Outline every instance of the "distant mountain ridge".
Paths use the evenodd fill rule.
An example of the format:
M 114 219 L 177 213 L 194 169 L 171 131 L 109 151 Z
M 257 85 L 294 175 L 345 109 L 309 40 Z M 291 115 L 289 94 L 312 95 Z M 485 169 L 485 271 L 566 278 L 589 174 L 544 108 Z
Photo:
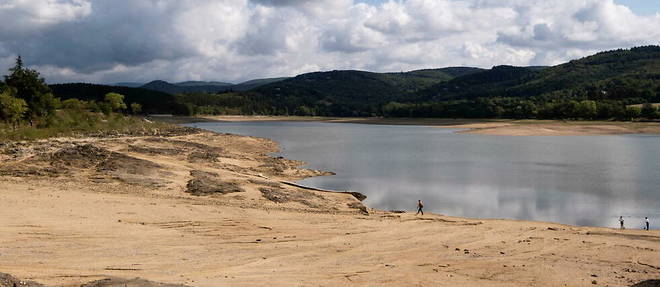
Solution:
M 373 72 L 353 70 L 339 70 L 324 72 L 313 72 L 299 75 L 293 78 L 303 77 L 320 73 L 342 73 L 346 74 L 355 73 L 363 73 L 372 75 L 376 78 L 379 78 L 385 82 L 396 86 L 405 90 L 417 90 L 428 86 L 428 85 L 450 80 L 454 78 L 485 70 L 484 69 L 471 67 L 445 67 L 447 68 L 425 69 L 397 73 L 393 72 L 377 73 Z M 126 82 L 121 82 L 113 85 L 117 86 L 147 89 L 172 94 L 201 93 L 219 93 L 233 91 L 247 91 L 271 84 L 291 79 L 291 77 L 279 77 L 273 78 L 254 79 L 237 84 L 213 81 L 188 81 L 173 83 L 161 80 L 155 80 L 148 83 Z
M 171 94 L 204 93 L 219 93 L 231 91 L 245 91 L 264 85 L 271 83 L 288 79 L 288 77 L 281 77 L 279 78 L 272 78 L 256 79 L 237 84 L 213 81 L 187 81 L 175 83 L 171 83 L 161 80 L 155 80 L 148 83 L 122 82 L 114 84 L 114 86 L 137 88 L 141 88 Z
M 112 86 L 125 87 L 136 88 L 140 87 L 144 85 L 144 83 L 132 82 L 120 82 L 115 84 Z
M 183 81 L 185 82 L 174 83 L 174 85 L 185 87 L 206 86 L 230 86 L 234 85 L 232 83 L 220 82 L 213 81 L 209 82 L 203 81 Z

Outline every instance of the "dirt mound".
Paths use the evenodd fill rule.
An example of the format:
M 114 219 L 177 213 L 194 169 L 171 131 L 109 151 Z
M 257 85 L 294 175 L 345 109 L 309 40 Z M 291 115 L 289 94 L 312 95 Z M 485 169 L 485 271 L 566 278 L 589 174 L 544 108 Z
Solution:
M 362 213 L 366 215 L 367 214 L 369 214 L 367 208 L 360 202 L 351 202 L 346 205 L 349 207 L 355 209 L 357 209 Z
M 148 175 L 154 174 L 156 170 L 162 168 L 162 166 L 147 160 L 140 159 L 112 151 L 89 144 L 75 146 L 63 148 L 49 155 L 37 156 L 33 161 L 37 161 L 45 159 L 52 167 L 59 168 L 95 169 L 97 172 L 115 174 Z
M 112 152 L 106 159 L 97 165 L 97 171 L 101 172 L 120 173 L 139 175 L 149 175 L 154 173 L 158 169 L 163 167 L 150 161 L 137 158 L 114 152 Z
M 221 152 L 224 150 L 219 147 L 215 147 L 200 143 L 188 141 L 181 140 L 171 139 L 160 137 L 156 137 L 152 138 L 148 138 L 144 141 L 160 143 L 164 143 L 172 145 L 176 147 L 188 150 L 207 151 L 217 152 Z
M 188 287 L 187 285 L 160 283 L 139 278 L 127 279 L 112 277 L 111 278 L 107 278 L 90 282 L 79 286 L 83 287 Z M 0 287 L 46 287 L 46 285 L 31 281 L 20 280 L 8 274 L 0 273 Z
M 647 280 L 633 285 L 630 287 L 660 287 L 660 280 L 654 279 L 656 280 Z
M 61 174 L 66 173 L 63 170 L 51 167 L 42 167 L 27 165 L 29 164 L 20 163 L 7 166 L 0 166 L 0 176 L 25 177 L 37 176 L 42 177 L 46 176 L 53 177 L 59 176 Z
M 299 162 L 287 160 L 281 157 L 277 157 L 275 158 L 268 158 L 264 159 L 265 163 L 256 168 L 259 171 L 268 174 L 279 175 L 283 174 L 285 170 L 295 166 L 299 165 Z
M 35 154 L 22 161 L 17 158 L 17 162 L 12 162 L 0 167 L 0 175 L 4 175 L 20 177 L 39 176 L 58 176 L 64 174 L 68 174 L 70 170 L 74 168 L 85 169 L 94 167 L 106 159 L 112 152 L 89 144 L 68 144 L 52 153 L 48 151 L 46 147 L 38 146 L 33 149 L 24 148 L 14 152 L 18 154 L 22 153 L 27 154 Z
M 221 180 L 218 174 L 195 170 L 194 170 L 189 173 L 194 178 L 188 181 L 185 192 L 195 195 L 227 194 L 229 193 L 244 192 L 244 190 L 238 184 L 231 182 L 225 182 Z
M 188 157 L 188 161 L 192 163 L 209 162 L 217 162 L 219 157 L 221 156 L 221 154 L 216 152 L 202 151 L 196 151 L 191 153 Z
M 170 156 L 172 155 L 176 155 L 180 153 L 180 150 L 171 148 L 160 148 L 144 146 L 132 145 L 128 146 L 128 151 L 131 152 L 146 154 L 151 155 L 166 155 Z
M 311 192 L 303 191 L 289 192 L 283 189 L 275 188 L 260 188 L 259 190 L 264 198 L 277 203 L 296 202 L 312 208 L 319 208 L 323 206 L 313 201 L 318 200 L 322 201 L 326 199 L 322 196 Z
M 261 180 L 252 179 L 248 179 L 248 182 L 255 184 L 260 185 L 277 188 L 281 188 L 283 186 L 277 182 Z
M 150 136 L 157 136 L 168 137 L 181 136 L 199 133 L 202 129 L 195 128 L 178 126 L 174 125 L 169 125 L 167 126 L 163 126 L 159 128 L 142 128 L 134 129 L 112 130 L 105 130 L 88 134 L 88 136 L 93 137 L 102 137 L 106 138 L 113 137 L 127 137 Z
M 97 165 L 96 170 L 99 173 L 111 176 L 112 179 L 118 180 L 128 184 L 145 186 L 155 188 L 163 187 L 172 182 L 162 179 L 171 175 L 172 174 L 164 170 L 163 166 L 147 160 L 137 158 L 114 152 L 112 152 L 105 161 L 102 162 Z
M 170 181 L 163 181 L 159 176 L 169 175 L 162 166 L 150 161 L 133 157 L 112 151 L 90 144 L 68 144 L 54 152 L 40 152 L 22 162 L 16 162 L 5 165 L 0 164 L 0 175 L 5 175 L 18 177 L 45 176 L 58 177 L 56 176 L 76 174 L 76 172 L 84 171 L 84 176 L 89 176 L 96 182 L 107 182 L 111 180 L 118 180 L 126 183 L 154 187 L 162 187 Z
M 81 287 L 186 287 L 188 285 L 159 283 L 139 278 L 130 279 L 116 278 L 106 278 L 81 285 Z
M 2 273 L 0 273 L 0 287 L 44 287 L 46 286 L 32 281 L 28 281 L 20 280 L 8 274 Z
M 72 147 L 63 148 L 55 152 L 49 156 L 48 160 L 53 167 L 64 167 L 87 168 L 95 167 L 97 165 L 108 158 L 111 154 L 111 152 L 105 149 L 94 146 L 90 144 L 83 145 L 76 145 Z

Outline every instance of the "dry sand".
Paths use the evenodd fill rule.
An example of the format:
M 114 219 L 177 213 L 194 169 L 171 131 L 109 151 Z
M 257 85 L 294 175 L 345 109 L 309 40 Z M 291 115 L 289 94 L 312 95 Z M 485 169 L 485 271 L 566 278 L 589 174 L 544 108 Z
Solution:
M 642 123 L 644 122 L 574 122 L 552 121 L 511 121 L 507 122 L 499 122 L 451 125 L 446 127 L 451 128 L 466 129 L 459 133 L 472 134 L 495 135 L 508 136 L 568 136 L 591 135 L 637 134 L 660 134 L 660 123 L 654 122 Z
M 300 162 L 266 156 L 277 149 L 275 142 L 265 139 L 204 132 L 195 132 L 165 137 L 154 136 L 102 138 L 52 139 L 34 143 L 0 143 L 0 272 L 51 286 L 75 286 L 94 281 L 89 286 L 160 286 L 156 282 L 194 286 L 591 286 L 629 286 L 647 280 L 660 278 L 660 231 L 627 230 L 559 225 L 551 223 L 457 218 L 436 214 L 417 216 L 412 213 L 397 213 L 367 209 L 351 194 L 323 192 L 294 187 L 281 182 L 328 173 L 320 171 L 298 169 Z M 0 276 L 0 286 L 11 286 L 13 278 Z M 152 280 L 124 280 L 137 277 Z
M 557 136 L 631 134 L 660 134 L 660 122 L 624 122 L 602 121 L 568 121 L 546 120 L 511 120 L 489 119 L 448 119 L 426 118 L 340 118 L 318 117 L 276 116 L 204 116 L 201 120 L 230 121 L 234 122 L 251 121 L 313 121 L 347 123 L 376 124 L 403 125 L 414 125 L 435 126 L 445 128 L 462 129 L 457 133 L 510 136 Z

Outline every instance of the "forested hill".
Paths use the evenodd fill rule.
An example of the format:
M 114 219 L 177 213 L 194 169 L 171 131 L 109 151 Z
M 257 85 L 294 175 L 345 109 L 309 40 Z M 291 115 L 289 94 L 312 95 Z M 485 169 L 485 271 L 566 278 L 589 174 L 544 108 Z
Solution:
M 377 73 L 351 70 L 307 73 L 291 78 L 277 78 L 246 82 L 242 89 L 211 94 L 207 92 L 172 94 L 143 89 L 83 84 L 51 85 L 56 97 L 99 100 L 106 92 L 126 94 L 126 101 L 143 104 L 145 112 L 155 113 L 204 114 L 248 114 L 324 116 L 446 117 L 588 119 L 629 119 L 638 117 L 653 118 L 655 111 L 648 107 L 644 109 L 628 107 L 631 105 L 660 102 L 660 46 L 641 47 L 604 52 L 552 67 L 529 67 L 497 66 L 490 69 L 459 67 L 421 70 L 397 73 Z M 190 83 L 190 87 L 206 86 L 206 83 Z
M 508 89 L 525 83 L 530 80 L 535 79 L 540 72 L 539 70 L 525 67 L 503 66 L 496 66 L 491 69 L 459 77 L 452 80 L 434 85 L 418 93 L 419 97 L 412 98 L 416 100 L 427 100 L 440 101 L 466 99 L 471 99 L 481 97 L 506 96 Z
M 304 74 L 288 79 L 259 87 L 253 91 L 257 92 L 275 94 L 297 95 L 302 94 L 314 94 L 318 96 L 353 98 L 363 98 L 368 99 L 392 96 L 398 96 L 418 91 L 438 83 L 445 82 L 455 78 L 483 71 L 483 69 L 468 67 L 450 67 L 448 68 L 417 70 L 408 72 L 394 73 L 380 73 L 352 70 L 343 70 L 323 72 L 316 72 Z
M 520 118 L 565 118 L 606 119 L 610 118 L 629 119 L 635 117 L 640 112 L 627 109 L 627 105 L 660 102 L 660 46 L 647 46 L 604 52 L 552 67 L 529 67 L 497 66 L 487 70 L 471 68 L 456 68 L 383 74 L 355 71 L 338 71 L 306 74 L 284 81 L 268 85 L 252 90 L 248 98 L 258 103 L 269 102 L 277 113 L 292 113 L 306 115 L 424 117 L 497 117 Z
M 232 84 L 227 83 L 215 82 L 203 82 L 191 81 L 173 84 L 165 81 L 160 80 L 156 80 L 148 83 L 140 87 L 140 88 L 152 90 L 172 94 L 193 93 L 197 92 L 210 93 L 214 93 L 223 92 L 229 90 Z
M 295 113 L 296 110 L 303 109 L 302 113 L 306 114 L 310 112 L 327 115 L 352 116 L 358 115 L 365 116 L 378 114 L 381 105 L 389 101 L 399 100 L 420 90 L 441 82 L 445 82 L 459 76 L 480 72 L 483 69 L 466 67 L 453 67 L 449 68 L 418 70 L 409 72 L 393 73 L 377 73 L 362 71 L 349 70 L 307 73 L 282 81 L 262 86 L 248 92 L 250 98 L 259 101 L 273 101 L 279 111 Z
M 541 70 L 527 68 L 504 66 L 495 67 L 490 70 L 454 79 L 448 82 L 435 85 L 421 92 L 422 99 L 436 101 L 463 99 L 472 99 L 482 97 L 530 97 L 555 94 L 582 94 L 591 99 L 617 99 L 636 98 L 648 100 L 653 100 L 651 95 L 660 87 L 660 46 L 649 46 L 622 50 L 609 51 Z

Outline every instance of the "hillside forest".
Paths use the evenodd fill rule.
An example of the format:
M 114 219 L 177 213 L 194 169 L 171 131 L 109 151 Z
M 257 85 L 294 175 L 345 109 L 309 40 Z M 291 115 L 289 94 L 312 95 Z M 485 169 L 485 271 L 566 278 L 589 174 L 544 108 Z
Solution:
M 0 85 L 0 118 L 6 126 L 15 129 L 23 125 L 34 127 L 52 126 L 64 122 L 70 125 L 83 125 L 95 117 L 131 114 L 220 115 L 279 115 L 357 117 L 409 117 L 476 118 L 605 120 L 652 120 L 660 118 L 656 102 L 660 104 L 660 46 L 646 46 L 604 52 L 551 67 L 532 66 L 528 67 L 498 66 L 488 69 L 465 67 L 454 67 L 395 73 L 378 73 L 350 70 L 307 73 L 290 78 L 259 79 L 236 85 L 220 82 L 187 82 L 172 84 L 160 80 L 142 85 L 105 85 L 78 83 L 47 85 L 37 71 L 25 67 L 20 56 Z

